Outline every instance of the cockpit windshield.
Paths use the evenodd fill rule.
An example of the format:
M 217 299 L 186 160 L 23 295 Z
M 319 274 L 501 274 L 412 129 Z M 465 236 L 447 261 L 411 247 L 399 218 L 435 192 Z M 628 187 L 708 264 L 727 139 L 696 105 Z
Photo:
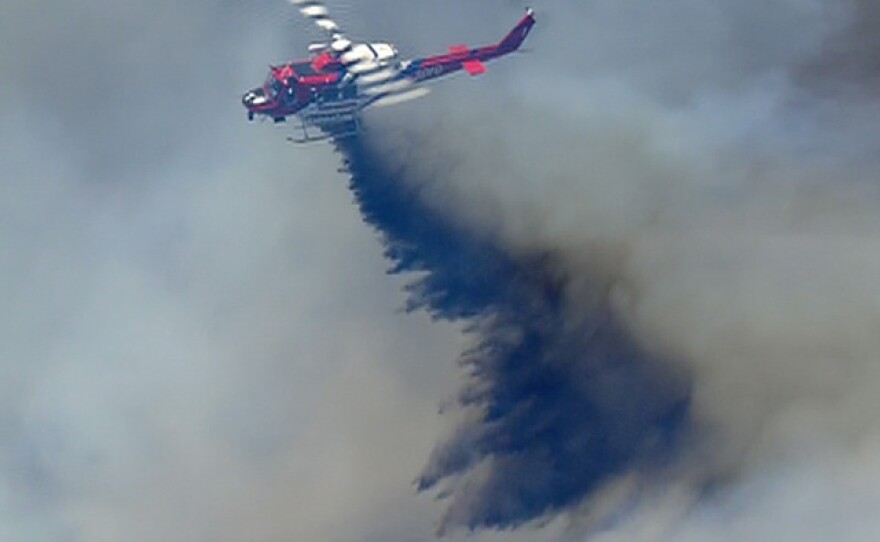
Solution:
M 270 73 L 265 83 L 264 87 L 268 95 L 272 100 L 276 100 L 283 90 L 283 86 L 281 82 L 277 79 L 273 73 Z

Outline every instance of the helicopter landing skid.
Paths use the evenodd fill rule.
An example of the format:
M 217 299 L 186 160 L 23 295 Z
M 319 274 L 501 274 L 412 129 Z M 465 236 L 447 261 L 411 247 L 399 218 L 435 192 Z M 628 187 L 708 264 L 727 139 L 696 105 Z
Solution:
M 333 139 L 345 139 L 356 136 L 362 132 L 360 121 L 356 118 L 352 120 L 339 123 L 327 124 L 322 126 L 306 123 L 302 123 L 295 128 L 302 131 L 302 137 L 287 136 L 287 141 L 298 144 L 330 140 Z

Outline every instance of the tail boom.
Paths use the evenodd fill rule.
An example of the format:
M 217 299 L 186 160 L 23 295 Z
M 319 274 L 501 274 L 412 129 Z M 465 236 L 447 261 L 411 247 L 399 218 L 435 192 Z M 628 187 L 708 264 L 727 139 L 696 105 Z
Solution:
M 404 71 L 416 82 L 426 81 L 447 75 L 463 69 L 473 76 L 484 73 L 486 69 L 483 63 L 508 54 L 518 50 L 528 35 L 535 22 L 533 9 L 527 9 L 526 14 L 519 22 L 501 41 L 496 44 L 471 49 L 466 46 L 460 45 L 451 46 L 449 53 L 415 60 Z

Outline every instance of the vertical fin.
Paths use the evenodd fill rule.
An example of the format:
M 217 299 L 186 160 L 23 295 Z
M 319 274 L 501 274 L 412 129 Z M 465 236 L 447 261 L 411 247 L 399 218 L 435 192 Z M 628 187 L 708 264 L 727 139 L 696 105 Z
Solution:
M 527 36 L 529 32 L 535 23 L 534 13 L 531 8 L 527 8 L 525 16 L 498 45 L 500 52 L 505 53 L 517 50 L 521 45 Z

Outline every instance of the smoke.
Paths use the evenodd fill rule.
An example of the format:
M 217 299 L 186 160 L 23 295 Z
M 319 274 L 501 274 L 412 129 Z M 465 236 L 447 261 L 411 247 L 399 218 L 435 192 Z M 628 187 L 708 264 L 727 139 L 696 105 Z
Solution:
M 0 253 L 0 539 L 9 541 L 212 540 L 231 541 L 424 539 L 431 529 L 431 501 L 413 499 L 410 481 L 442 428 L 435 402 L 455 384 L 451 363 L 462 342 L 456 329 L 398 314 L 400 282 L 386 278 L 379 246 L 351 204 L 337 158 L 327 147 L 298 148 L 286 143 L 282 131 L 246 122 L 240 94 L 265 78 L 266 65 L 303 49 L 286 46 L 288 6 L 225 2 L 94 2 L 4 2 L 0 9 Z
M 434 520 L 454 539 L 459 526 L 478 530 L 475 540 L 697 540 L 870 540 L 877 531 L 877 291 L 876 7 L 865 1 L 541 2 L 528 53 L 493 63 L 485 78 L 441 83 L 427 99 L 370 115 L 366 140 L 346 146 L 342 157 L 327 147 L 292 148 L 273 127 L 246 124 L 239 94 L 264 77 L 266 63 L 287 60 L 314 35 L 283 2 L 87 2 L 73 4 L 6 2 L 0 8 L 0 297 L 0 538 L 7 540 L 427 540 Z M 508 1 L 375 2 L 330 5 L 353 36 L 394 40 L 406 57 L 500 37 L 520 14 Z M 358 203 L 383 240 L 364 227 L 336 168 L 347 158 Z M 398 314 L 401 287 L 408 288 L 410 314 Z M 386 277 L 381 240 L 399 277 Z M 461 370 L 449 365 L 464 350 Z M 436 403 L 452 398 L 438 417 Z
M 373 210 L 366 216 L 384 232 L 399 269 L 426 271 L 410 298 L 445 318 L 472 317 L 477 346 L 462 358 L 470 380 L 456 401 L 465 411 L 457 429 L 438 446 L 418 482 L 422 489 L 437 487 L 449 506 L 441 526 L 504 528 L 566 514 L 574 532 L 589 531 L 609 539 L 714 539 L 738 521 L 747 526 L 730 538 L 771 536 L 825 540 L 857 516 L 865 540 L 875 511 L 840 506 L 841 498 L 861 476 L 876 481 L 876 464 L 866 459 L 877 435 L 876 295 L 877 259 L 877 112 L 871 39 L 875 10 L 865 3 L 676 3 L 660 6 L 556 3 L 544 7 L 554 27 L 533 36 L 533 54 L 495 65 L 497 85 L 456 86 L 432 96 L 432 108 L 409 107 L 371 119 L 382 137 L 370 139 L 384 170 L 364 166 L 363 149 L 348 149 L 357 190 L 368 177 L 390 177 L 423 206 L 416 216 L 442 216 L 461 244 L 450 261 L 448 235 L 409 218 L 409 235 Z M 781 519 L 818 510 L 824 528 L 786 526 Z M 871 491 L 855 490 L 871 503 Z
M 554 275 L 550 258 L 516 259 L 482 236 L 456 226 L 422 203 L 418 193 L 406 188 L 407 170 L 386 167 L 362 142 L 341 142 L 352 176 L 352 186 L 366 220 L 382 232 L 388 257 L 395 262 L 393 272 L 418 272 L 425 275 L 409 286 L 410 309 L 425 308 L 438 319 L 467 319 L 478 342 L 461 361 L 472 380 L 459 395 L 459 402 L 477 415 L 458 429 L 449 442 L 438 448 L 417 483 L 422 491 L 433 487 L 450 476 L 478 472 L 459 488 L 441 526 L 461 523 L 473 529 L 484 526 L 508 527 L 573 504 L 625 470 L 655 467 L 674 451 L 687 409 L 687 382 L 659 359 L 651 359 L 628 338 L 606 306 L 586 313 L 568 314 L 563 291 L 566 279 Z

